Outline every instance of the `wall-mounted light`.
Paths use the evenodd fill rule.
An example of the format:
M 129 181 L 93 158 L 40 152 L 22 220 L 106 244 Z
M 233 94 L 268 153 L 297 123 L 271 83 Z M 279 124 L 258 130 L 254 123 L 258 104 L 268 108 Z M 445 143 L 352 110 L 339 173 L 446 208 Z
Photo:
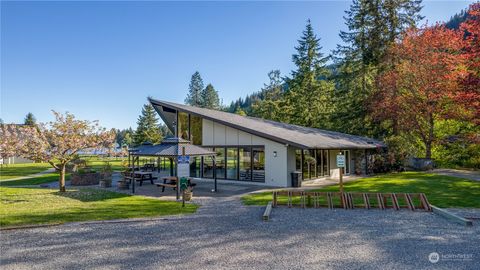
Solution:
M 273 156 L 276 157 L 277 157 L 277 151 L 273 151 Z

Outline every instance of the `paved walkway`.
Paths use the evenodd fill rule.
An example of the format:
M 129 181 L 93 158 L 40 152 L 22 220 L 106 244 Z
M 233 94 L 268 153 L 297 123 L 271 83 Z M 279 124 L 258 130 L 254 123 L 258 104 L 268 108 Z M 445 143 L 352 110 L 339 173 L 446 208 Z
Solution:
M 25 176 L 18 177 L 6 179 L 2 179 L 2 181 L 19 180 L 32 178 L 37 177 L 42 175 L 51 173 L 55 172 L 55 170 L 54 168 L 50 168 L 46 170 L 38 173 Z
M 459 170 L 454 169 L 437 169 L 433 170 L 433 172 L 438 174 L 457 177 L 473 180 L 476 181 L 480 181 L 480 171 Z

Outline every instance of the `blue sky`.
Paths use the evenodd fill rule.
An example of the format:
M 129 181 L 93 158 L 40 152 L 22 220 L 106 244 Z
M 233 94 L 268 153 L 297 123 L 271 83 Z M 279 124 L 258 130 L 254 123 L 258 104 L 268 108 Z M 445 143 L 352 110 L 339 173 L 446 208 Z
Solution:
M 186 95 L 190 76 L 198 69 L 206 83 L 212 83 L 225 104 L 260 89 L 267 80 L 267 73 L 273 69 L 278 69 L 286 76 L 293 68 L 291 55 L 309 17 L 327 55 L 340 41 L 338 34 L 344 27 L 344 10 L 348 9 L 351 1 L 285 2 L 9 2 L 1 1 L 1 118 L 7 123 L 22 121 L 27 112 L 32 112 L 42 122 L 52 120 L 51 110 L 73 112 L 79 119 L 98 120 L 102 126 L 118 128 L 136 127 L 136 120 L 147 96 L 182 103 Z M 424 1 L 422 13 L 430 23 L 447 20 L 455 13 L 467 7 L 472 1 Z

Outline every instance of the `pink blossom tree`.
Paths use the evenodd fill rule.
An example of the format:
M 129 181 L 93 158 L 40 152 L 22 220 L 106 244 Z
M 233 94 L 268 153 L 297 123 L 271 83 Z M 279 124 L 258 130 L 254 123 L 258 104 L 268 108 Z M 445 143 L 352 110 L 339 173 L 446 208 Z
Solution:
M 115 133 L 99 126 L 98 121 L 93 122 L 82 120 L 77 120 L 74 115 L 69 113 L 63 114 L 53 111 L 55 120 L 46 124 L 40 124 L 36 127 L 26 126 L 20 126 L 16 132 L 9 132 L 6 139 L 2 139 L 2 146 L 4 140 L 10 147 L 14 147 L 16 155 L 33 160 L 40 160 L 48 163 L 60 173 L 59 182 L 59 188 L 61 192 L 65 192 L 65 169 L 68 162 L 75 158 L 78 151 L 89 148 L 110 148 L 114 141 Z

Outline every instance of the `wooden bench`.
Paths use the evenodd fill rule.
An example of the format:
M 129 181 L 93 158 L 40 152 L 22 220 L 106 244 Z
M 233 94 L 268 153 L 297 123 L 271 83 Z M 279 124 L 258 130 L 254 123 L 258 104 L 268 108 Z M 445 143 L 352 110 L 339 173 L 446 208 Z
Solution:
M 158 187 L 162 187 L 162 192 L 166 191 L 165 190 L 165 187 L 170 187 L 174 189 L 175 191 L 176 187 L 176 184 L 166 183 L 157 183 L 156 184 Z

